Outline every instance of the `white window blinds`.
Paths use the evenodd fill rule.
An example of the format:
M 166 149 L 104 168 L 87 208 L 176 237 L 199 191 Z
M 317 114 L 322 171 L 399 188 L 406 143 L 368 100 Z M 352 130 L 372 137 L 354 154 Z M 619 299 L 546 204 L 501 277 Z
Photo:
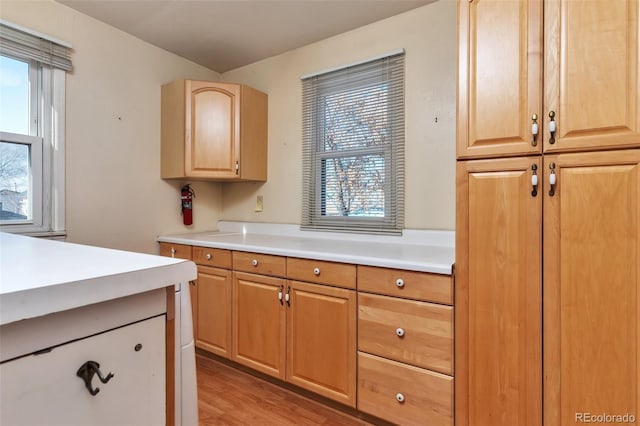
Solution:
M 72 63 L 70 57 L 71 51 L 70 47 L 62 42 L 58 42 L 38 34 L 23 30 L 19 27 L 5 22 L 0 22 L 0 55 L 12 57 L 24 60 L 32 60 L 42 64 L 67 71 L 72 70 Z
M 380 58 L 302 79 L 303 97 L 303 185 L 302 228 L 309 229 L 385 233 L 401 233 L 404 223 L 404 51 Z

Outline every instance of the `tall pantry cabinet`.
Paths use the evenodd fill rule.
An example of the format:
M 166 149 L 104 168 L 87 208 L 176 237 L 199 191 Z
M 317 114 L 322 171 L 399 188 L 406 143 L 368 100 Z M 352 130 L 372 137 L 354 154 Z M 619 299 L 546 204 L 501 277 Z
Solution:
M 456 294 L 456 425 L 533 425 L 558 426 L 572 424 L 588 413 L 640 416 L 640 167 L 640 119 L 639 0 L 567 0 L 541 1 L 459 0 L 458 5 L 459 49 L 457 155 Z

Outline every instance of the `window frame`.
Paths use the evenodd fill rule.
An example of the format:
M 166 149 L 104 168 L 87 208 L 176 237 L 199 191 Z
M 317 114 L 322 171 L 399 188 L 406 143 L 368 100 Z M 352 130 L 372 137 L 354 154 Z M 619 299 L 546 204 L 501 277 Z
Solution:
M 303 94 L 303 121 L 306 117 L 309 122 L 302 125 L 313 126 L 313 130 L 309 132 L 310 136 L 303 136 L 303 184 L 302 229 L 309 230 L 370 233 L 401 234 L 404 222 L 403 209 L 397 207 L 397 202 L 403 202 L 404 194 L 399 196 L 398 191 L 404 192 L 403 181 L 398 188 L 396 168 L 404 169 L 404 156 L 401 160 L 402 164 L 397 164 L 394 155 L 398 141 L 393 137 L 389 143 L 368 147 L 361 147 L 331 151 L 325 149 L 326 123 L 326 96 L 342 92 L 353 92 L 378 85 L 387 85 L 387 90 L 390 94 L 387 99 L 387 110 L 388 122 L 392 123 L 391 118 L 402 120 L 403 127 L 406 113 L 403 109 L 401 117 L 392 108 L 396 94 L 391 93 L 394 86 L 388 74 L 388 67 L 381 63 L 380 70 L 370 76 L 359 78 L 356 82 L 318 83 L 313 89 L 313 95 Z M 327 197 L 324 190 L 326 186 L 326 173 L 322 173 L 327 161 L 347 157 L 361 157 L 368 155 L 380 155 L 384 162 L 385 183 L 384 188 L 384 217 L 366 216 L 326 216 Z M 397 52 L 392 55 L 383 56 L 354 65 L 365 64 L 396 55 Z M 405 89 L 403 84 L 401 96 L 404 100 Z M 304 96 L 314 96 L 310 101 Z M 403 136 L 401 144 L 405 145 Z M 390 128 L 396 127 L 391 123 Z
M 66 74 L 64 70 L 46 65 L 34 60 L 0 52 L 1 56 L 28 63 L 30 92 L 29 101 L 29 135 L 0 132 L 0 140 L 4 142 L 30 145 L 30 187 L 31 219 L 23 220 L 10 220 L 0 221 L 0 231 L 40 236 L 59 236 L 65 234 L 65 94 Z

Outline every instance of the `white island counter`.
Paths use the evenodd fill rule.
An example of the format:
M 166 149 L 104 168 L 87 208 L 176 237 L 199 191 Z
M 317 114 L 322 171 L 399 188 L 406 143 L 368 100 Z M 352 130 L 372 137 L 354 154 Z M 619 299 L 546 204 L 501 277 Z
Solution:
M 196 264 L 182 260 L 0 233 L 0 424 L 164 424 L 167 419 L 167 409 L 173 400 L 167 374 L 172 374 L 174 367 L 165 361 L 173 359 L 174 319 L 174 285 L 196 279 Z

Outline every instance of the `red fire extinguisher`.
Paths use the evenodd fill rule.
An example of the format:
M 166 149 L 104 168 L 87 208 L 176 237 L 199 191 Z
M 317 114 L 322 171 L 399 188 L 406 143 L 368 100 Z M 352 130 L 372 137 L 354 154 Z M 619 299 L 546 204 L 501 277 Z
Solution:
M 192 204 L 192 200 L 196 195 L 188 183 L 181 188 L 181 204 L 183 220 L 184 225 L 192 225 L 193 221 Z

